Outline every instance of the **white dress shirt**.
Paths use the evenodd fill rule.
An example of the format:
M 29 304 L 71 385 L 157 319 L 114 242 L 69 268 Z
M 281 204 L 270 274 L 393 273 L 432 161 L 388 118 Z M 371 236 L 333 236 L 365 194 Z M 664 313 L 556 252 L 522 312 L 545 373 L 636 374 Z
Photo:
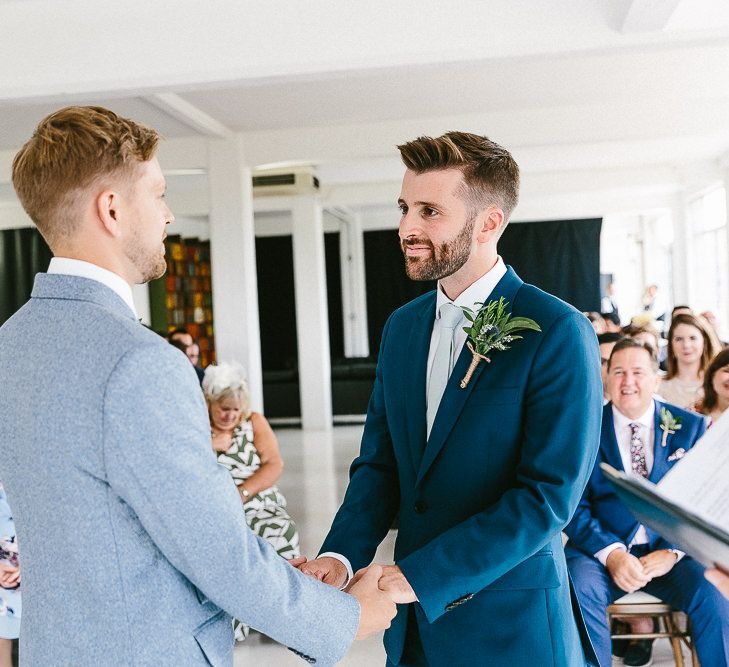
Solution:
M 636 419 L 630 419 L 612 405 L 613 423 L 623 468 L 627 472 L 632 472 L 631 442 L 632 433 L 630 425 L 634 423 L 639 425 L 638 433 L 644 445 L 646 469 L 650 475 L 654 463 L 655 429 L 655 402 L 652 400 L 648 409 Z M 605 566 L 609 553 L 616 549 L 627 551 L 626 545 L 620 543 L 614 543 L 596 552 L 595 557 Z M 627 548 L 637 545 L 647 544 L 649 540 L 645 527 L 641 524 Z M 677 550 L 672 550 L 680 560 L 683 554 Z
M 481 304 L 486 301 L 497 284 L 506 273 L 507 269 L 500 255 L 494 266 L 485 274 L 473 283 L 454 300 L 450 300 L 438 283 L 434 318 L 440 318 L 440 306 L 449 302 L 459 307 L 466 306 L 475 311 L 479 309 Z M 426 380 L 426 396 L 432 366 L 440 335 L 440 327 L 433 326 L 427 363 Z M 451 361 L 451 367 L 455 366 L 456 361 L 466 340 L 467 336 L 462 326 L 458 326 L 454 333 L 453 357 Z M 349 581 L 353 575 L 353 571 L 350 563 L 347 558 L 340 554 L 331 552 L 321 553 L 320 557 L 331 557 L 340 561 L 346 566 Z
M 81 260 L 59 257 L 52 257 L 47 272 L 49 274 L 60 274 L 81 277 L 97 281 L 117 293 L 130 308 L 136 319 L 139 319 L 133 300 L 131 286 L 119 275 L 92 263 Z

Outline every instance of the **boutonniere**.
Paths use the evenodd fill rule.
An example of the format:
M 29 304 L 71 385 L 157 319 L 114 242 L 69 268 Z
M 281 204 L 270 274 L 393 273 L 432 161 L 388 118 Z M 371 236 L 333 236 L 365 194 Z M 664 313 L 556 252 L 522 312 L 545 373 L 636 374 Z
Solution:
M 684 457 L 685 453 L 686 455 L 686 450 L 683 448 L 679 448 L 671 455 L 666 460 L 670 462 L 679 460 Z
M 462 389 L 467 386 L 478 364 L 483 360 L 490 363 L 491 359 L 487 355 L 493 350 L 504 351 L 510 349 L 510 343 L 523 338 L 515 332 L 526 330 L 541 332 L 541 328 L 534 320 L 524 317 L 513 317 L 506 310 L 508 303 L 503 296 L 498 301 L 492 300 L 485 304 L 480 304 L 480 309 L 476 312 L 466 307 L 462 307 L 466 319 L 470 321 L 472 325 L 463 328 L 468 336 L 467 345 L 473 356 L 470 366 L 460 384 Z
M 676 431 L 681 429 L 682 418 L 680 417 L 675 418 L 669 410 L 664 407 L 662 407 L 660 411 L 660 427 L 663 432 L 661 444 L 662 447 L 666 447 L 668 436 L 675 433 Z

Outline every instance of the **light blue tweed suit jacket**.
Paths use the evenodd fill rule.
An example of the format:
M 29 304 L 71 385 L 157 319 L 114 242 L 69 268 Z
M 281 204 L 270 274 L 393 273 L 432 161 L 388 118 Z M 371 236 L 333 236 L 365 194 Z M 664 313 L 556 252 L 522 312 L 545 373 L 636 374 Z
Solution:
M 299 574 L 247 528 L 238 495 L 227 471 L 217 464 L 211 448 L 207 412 L 194 370 L 181 352 L 138 323 L 124 301 L 106 286 L 86 278 L 38 273 L 30 301 L 0 328 L 0 472 L 16 522 L 22 571 L 23 610 L 20 653 L 22 665 L 87 667 L 232 665 L 231 614 L 295 650 L 311 663 L 332 664 L 341 658 L 352 642 L 359 620 L 359 605 L 353 597 Z

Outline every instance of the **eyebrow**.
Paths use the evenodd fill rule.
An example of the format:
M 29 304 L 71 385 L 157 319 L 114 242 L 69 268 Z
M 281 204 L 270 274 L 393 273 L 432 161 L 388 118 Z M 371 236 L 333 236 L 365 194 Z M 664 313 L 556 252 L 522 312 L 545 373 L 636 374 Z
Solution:
M 445 210 L 446 207 L 441 204 L 433 203 L 435 202 L 421 201 L 416 201 L 411 205 L 416 206 L 435 208 Z M 400 205 L 404 205 L 409 206 L 402 198 L 399 198 L 397 203 Z

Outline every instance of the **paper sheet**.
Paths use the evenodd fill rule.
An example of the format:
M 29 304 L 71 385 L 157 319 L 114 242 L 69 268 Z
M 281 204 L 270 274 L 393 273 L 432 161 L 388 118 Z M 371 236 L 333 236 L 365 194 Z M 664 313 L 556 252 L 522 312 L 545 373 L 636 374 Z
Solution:
M 729 409 L 721 417 L 672 469 L 667 473 L 657 486 L 657 491 L 672 502 L 689 510 L 707 522 L 715 525 L 729 533 Z

